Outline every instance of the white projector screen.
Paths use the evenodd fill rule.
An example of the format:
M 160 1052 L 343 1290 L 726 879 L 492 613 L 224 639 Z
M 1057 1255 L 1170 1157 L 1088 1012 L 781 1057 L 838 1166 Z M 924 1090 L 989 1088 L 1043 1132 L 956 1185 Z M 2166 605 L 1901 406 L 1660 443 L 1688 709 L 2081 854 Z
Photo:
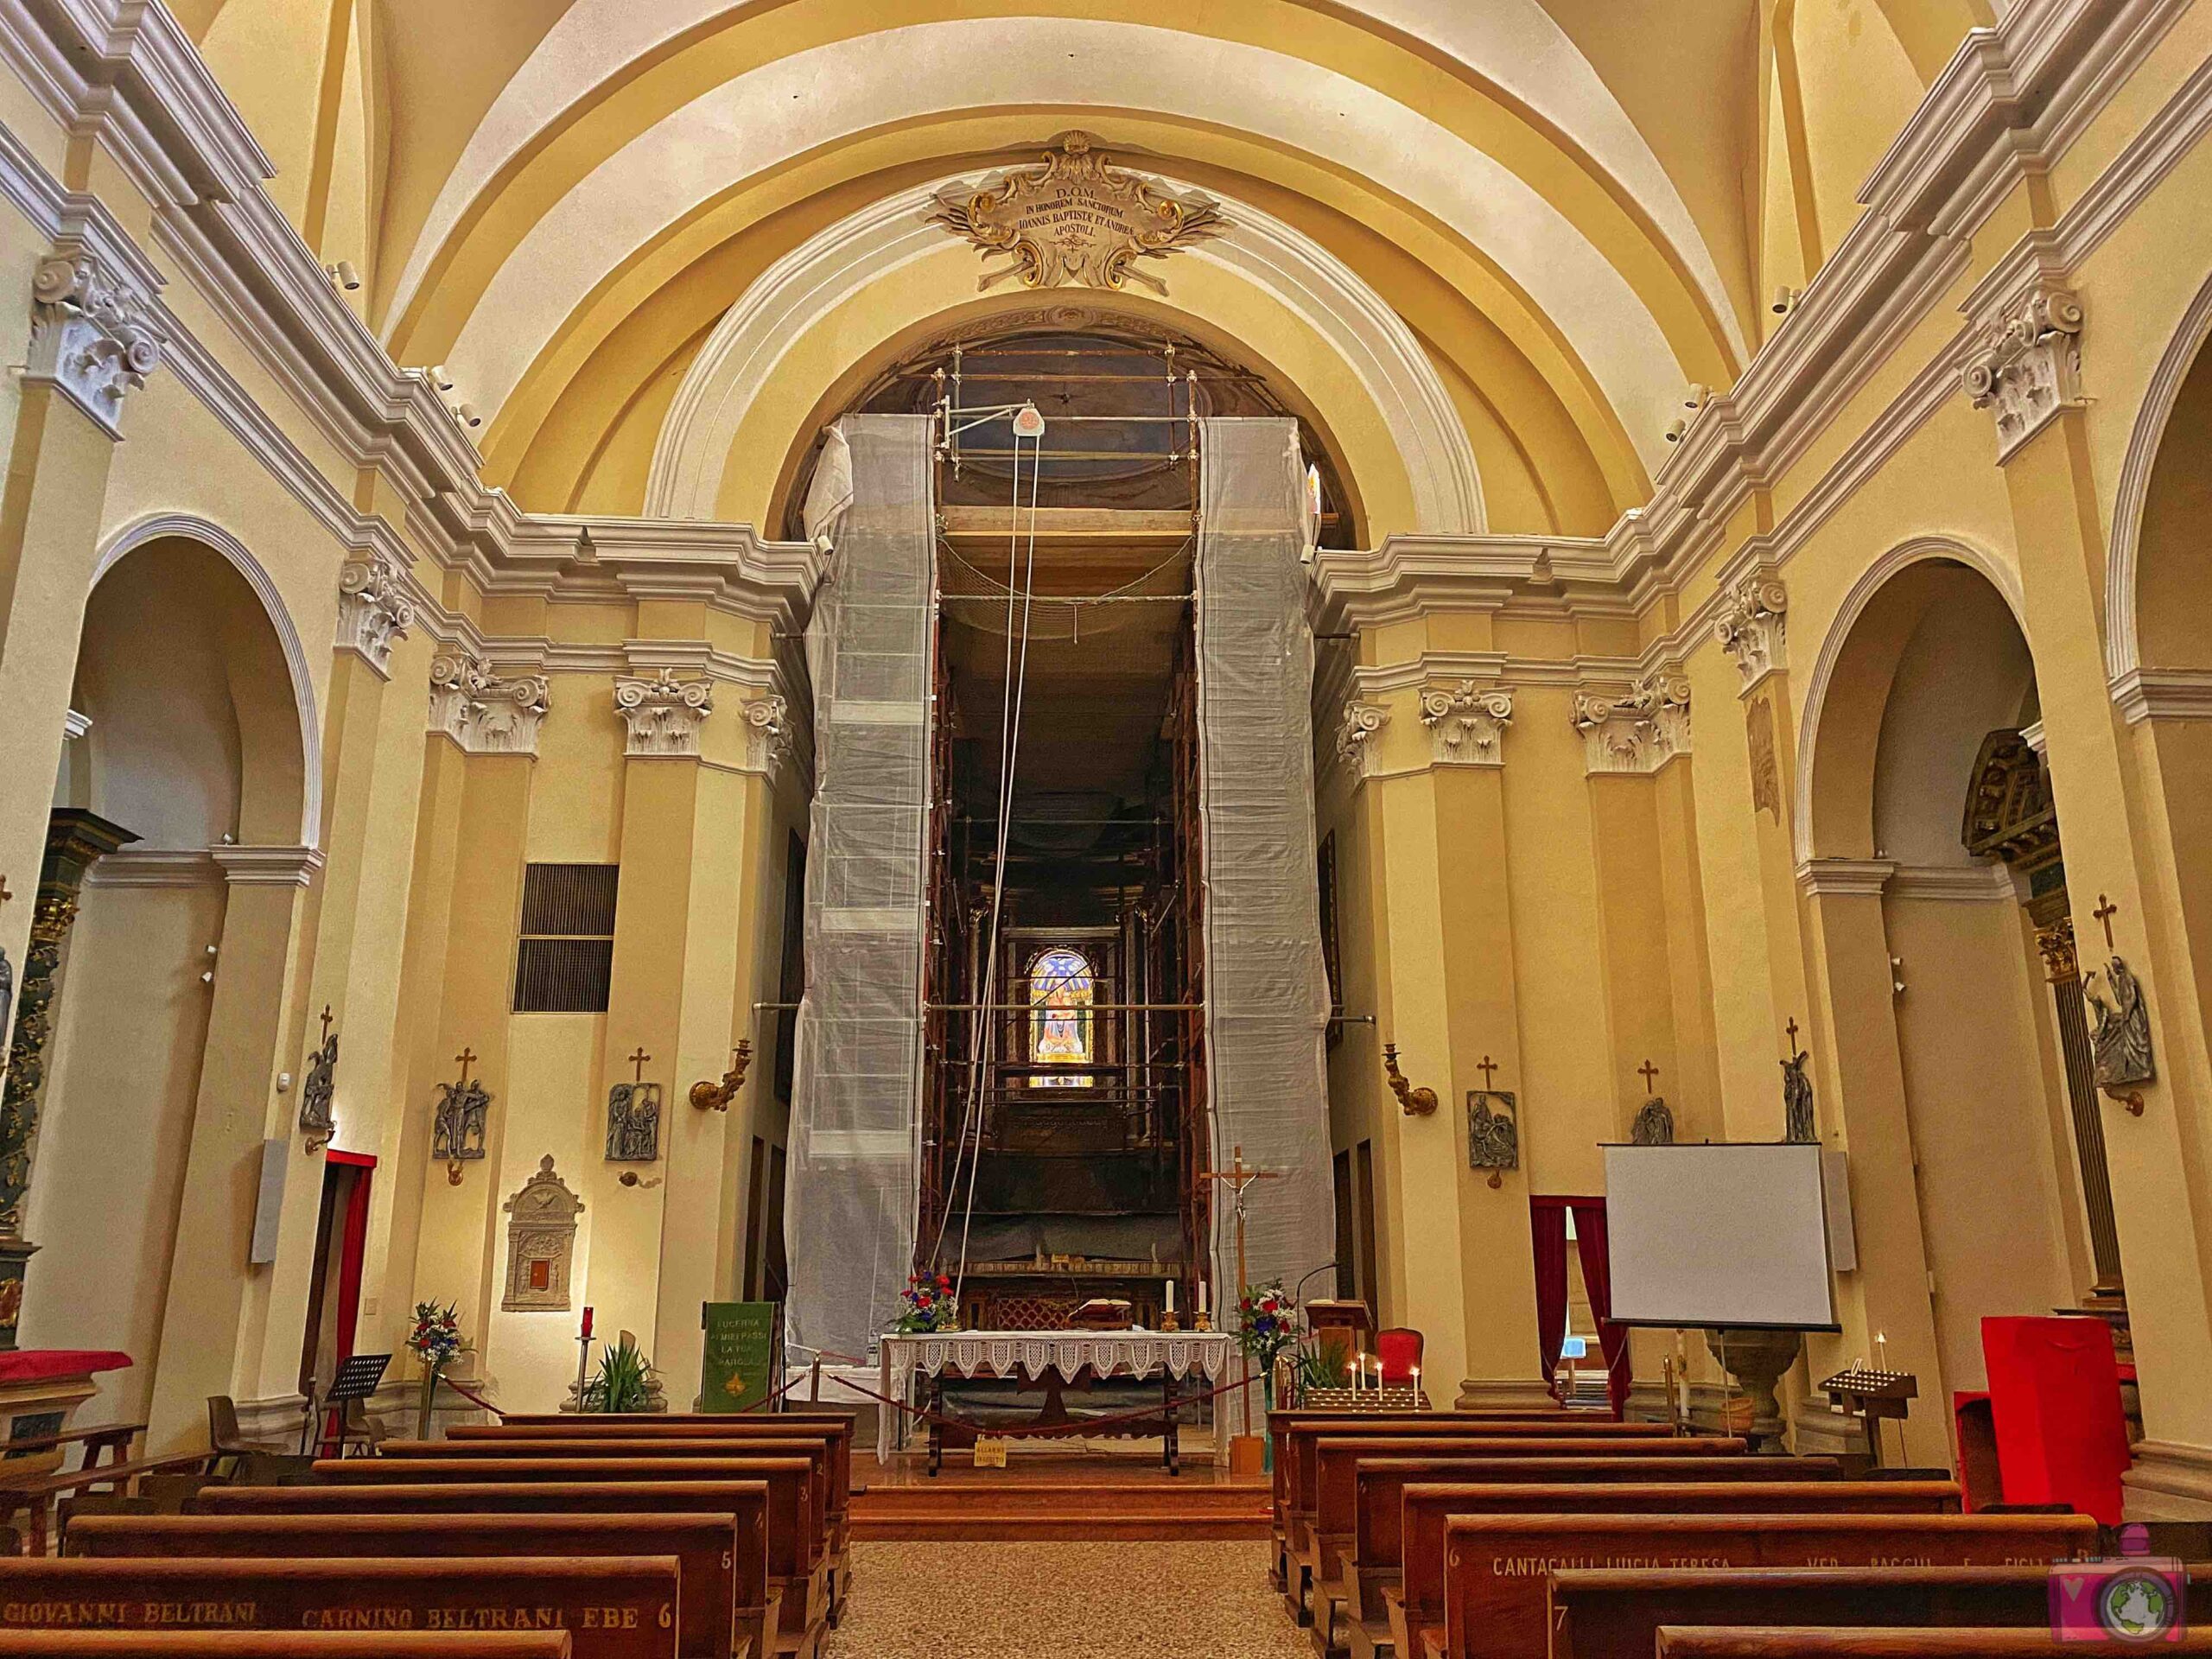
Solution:
M 1821 1146 L 1815 1144 L 1746 1144 L 1613 1145 L 1604 1147 L 1612 1319 L 1618 1323 L 1675 1328 L 1777 1328 L 1836 1331 Z

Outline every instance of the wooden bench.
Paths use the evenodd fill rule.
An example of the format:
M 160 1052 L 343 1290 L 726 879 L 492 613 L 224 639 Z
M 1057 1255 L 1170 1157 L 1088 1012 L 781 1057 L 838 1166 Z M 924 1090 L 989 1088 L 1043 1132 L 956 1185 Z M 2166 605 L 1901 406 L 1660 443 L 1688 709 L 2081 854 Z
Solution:
M 576 1659 L 676 1659 L 678 1636 L 677 1564 L 672 1557 L 506 1558 L 463 1556 L 434 1560 L 272 1560 L 234 1558 L 115 1560 L 74 1558 L 0 1560 L 0 1630 L 177 1629 L 329 1630 L 356 1632 L 565 1630 Z
M 1925 1630 L 1907 1629 L 1698 1628 L 1663 1628 L 1657 1633 L 1656 1651 L 1661 1659 L 2025 1659 L 2033 1655 L 2047 1659 L 2056 1647 L 2049 1632 L 2018 1628 Z M 2161 1654 L 2212 1655 L 2212 1631 L 2184 1630 L 2173 1638 L 2146 1644 Z
M 341 1517 L 346 1523 L 366 1516 L 592 1516 L 646 1512 L 731 1515 L 734 1522 L 734 1599 L 737 1634 L 750 1638 L 756 1656 L 796 1649 L 804 1624 L 790 1640 L 779 1640 L 785 1598 L 804 1607 L 809 1582 L 798 1541 L 808 1487 L 793 1470 L 779 1484 L 764 1480 L 526 1482 L 469 1484 L 213 1488 L 201 1493 L 194 1507 L 205 1519 L 255 1518 L 296 1522 Z
M 640 1419 L 631 1415 L 600 1421 L 589 1415 L 573 1415 L 560 1423 L 454 1425 L 435 1454 L 470 1455 L 479 1445 L 503 1445 L 511 1455 L 593 1455 L 601 1444 L 615 1444 L 637 1455 L 660 1455 L 663 1446 L 673 1442 L 669 1455 L 713 1455 L 699 1447 L 745 1446 L 760 1439 L 775 1438 L 821 1439 L 830 1450 L 826 1479 L 829 1618 L 833 1629 L 840 1621 L 849 1586 L 849 1517 L 853 1420 L 850 1414 L 824 1412 L 815 1417 L 798 1413 L 750 1417 L 732 1414 Z
M 1756 1483 L 1612 1483 L 1598 1480 L 1533 1485 L 1508 1482 L 1407 1484 L 1402 1489 L 1401 1582 L 1380 1592 L 1394 1651 L 1398 1656 L 1421 1655 L 1419 1631 L 1440 1630 L 1447 1620 L 1449 1540 L 1451 1523 L 1463 1516 L 1848 1513 L 1936 1516 L 1957 1512 L 1960 1491 L 1955 1483 L 1818 1481 Z
M 1302 1624 L 1309 1621 L 1313 1522 L 1319 1503 L 1319 1447 L 1321 1439 L 1369 1444 L 1381 1452 L 1416 1450 L 1496 1458 L 1551 1456 L 1629 1456 L 1704 1457 L 1740 1454 L 1746 1443 L 1734 1437 L 1576 1436 L 1493 1435 L 1468 1426 L 1455 1433 L 1424 1433 L 1419 1437 L 1352 1431 L 1316 1436 L 1301 1424 L 1292 1428 L 1286 1444 L 1293 1463 L 1279 1540 L 1282 1589 L 1293 1616 Z
M 1314 1532 L 1319 1543 L 1317 1619 L 1332 1601 L 1343 1603 L 1351 1649 L 1359 1659 L 1370 1659 L 1393 1648 L 1383 1595 L 1400 1585 L 1404 1555 L 1404 1491 L 1409 1484 L 1730 1483 L 1825 1484 L 1838 1479 L 1840 1469 L 1834 1459 L 1741 1455 L 1673 1457 L 1465 1458 L 1450 1454 L 1375 1458 L 1363 1448 L 1389 1442 L 1356 1442 L 1363 1452 L 1347 1460 L 1325 1440 L 1321 1445 L 1322 1484 Z M 1349 1467 L 1351 1491 L 1347 1497 L 1336 1476 L 1340 1465 Z
M 601 1514 L 353 1514 L 321 1517 L 296 1516 L 86 1516 L 64 1535 L 67 1554 L 96 1558 L 186 1559 L 198 1557 L 321 1559 L 477 1556 L 674 1556 L 679 1563 L 680 1656 L 687 1659 L 758 1659 L 761 1592 L 765 1586 L 765 1546 L 755 1522 L 751 1538 L 742 1536 L 737 1513 L 637 1511 Z M 750 1628 L 738 1627 L 740 1560 L 752 1554 Z
M 1859 1625 L 2019 1627 L 2044 1632 L 2048 1643 L 2050 1574 L 2047 1567 L 1768 1567 L 1695 1569 L 1561 1569 L 1548 1576 L 1550 1650 L 1554 1659 L 1650 1659 L 1662 1626 Z M 2212 1566 L 2187 1568 L 2190 1602 L 2212 1581 Z
M 1451 1659 L 1544 1659 L 1548 1645 L 1548 1573 L 1556 1568 L 1580 1567 L 1684 1567 L 1845 1565 L 2027 1565 L 2088 1555 L 2097 1545 L 2097 1523 L 2089 1516 L 2041 1515 L 1497 1515 L 1455 1516 L 1447 1522 L 1443 1627 L 1426 1626 L 1397 1649 L 1408 1659 L 1435 1651 Z M 1408 1588 L 1415 1568 L 1408 1554 Z
M 778 1650 L 814 1647 L 830 1608 L 821 1514 L 813 1501 L 822 1461 L 804 1455 L 772 1455 L 764 1452 L 736 1458 L 326 1458 L 314 1465 L 325 1491 L 359 1491 L 372 1486 L 448 1486 L 524 1482 L 532 1484 L 589 1484 L 593 1482 L 683 1482 L 686 1480 L 761 1480 L 767 1483 L 767 1544 L 771 1576 L 783 1579 Z M 221 1514 L 221 1493 L 213 1488 L 201 1494 L 201 1509 Z M 264 1491 L 308 1491 L 277 1485 Z M 790 1553 L 783 1553 L 783 1540 L 790 1540 Z
M 11 1631 L 6 1644 L 10 1659 L 570 1659 L 571 1642 L 565 1630 L 512 1633 L 387 1632 L 371 1635 L 320 1631 L 267 1631 L 75 1630 Z
M 142 1476 L 175 1472 L 204 1472 L 212 1454 L 200 1453 L 111 1461 L 75 1470 L 54 1472 L 0 1484 L 0 1525 L 11 1524 L 16 1514 L 27 1515 L 29 1522 L 21 1546 L 25 1556 L 45 1556 L 48 1547 L 53 1501 L 65 1494 L 103 1489 L 122 1493 Z

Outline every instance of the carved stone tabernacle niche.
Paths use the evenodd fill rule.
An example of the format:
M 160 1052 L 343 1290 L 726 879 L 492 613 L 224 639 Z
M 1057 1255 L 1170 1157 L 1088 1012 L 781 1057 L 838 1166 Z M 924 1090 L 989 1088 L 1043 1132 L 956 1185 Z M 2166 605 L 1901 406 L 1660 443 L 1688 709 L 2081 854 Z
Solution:
M 985 270 L 977 285 L 984 291 L 1014 277 L 1032 289 L 1077 284 L 1120 291 L 1132 278 L 1165 296 L 1165 283 L 1133 265 L 1140 258 L 1158 258 L 1228 229 L 1217 203 L 1204 194 L 1113 166 L 1082 132 L 1072 132 L 1038 162 L 973 182 L 955 182 L 939 192 L 929 219 L 991 255 L 1007 255 L 1012 264 Z
M 502 1208 L 508 1216 L 508 1268 L 502 1309 L 520 1312 L 555 1312 L 569 1310 L 571 1268 L 578 1217 L 586 1207 L 556 1173 L 553 1156 L 542 1157 L 538 1169 Z

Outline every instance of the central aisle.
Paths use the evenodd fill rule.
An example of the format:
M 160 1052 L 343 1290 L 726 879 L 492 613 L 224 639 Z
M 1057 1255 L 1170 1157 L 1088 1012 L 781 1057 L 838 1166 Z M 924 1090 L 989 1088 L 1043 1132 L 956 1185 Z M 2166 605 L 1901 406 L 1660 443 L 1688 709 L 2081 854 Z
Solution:
M 1259 1542 L 1077 1541 L 1042 1543 L 855 1542 L 851 1598 L 842 1625 L 823 1644 L 823 1659 L 1311 1659 L 1312 1643 L 1290 1621 L 1266 1576 L 1268 1545 Z

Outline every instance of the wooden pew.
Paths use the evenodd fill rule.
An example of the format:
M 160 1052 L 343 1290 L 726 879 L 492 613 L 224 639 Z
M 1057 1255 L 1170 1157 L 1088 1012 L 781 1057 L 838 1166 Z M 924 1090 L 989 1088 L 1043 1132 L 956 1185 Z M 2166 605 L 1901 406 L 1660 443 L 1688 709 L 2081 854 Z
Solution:
M 1398 1649 L 1408 1659 L 1437 1652 L 1450 1659 L 1544 1659 L 1548 1643 L 1547 1574 L 1567 1567 L 1682 1567 L 1910 1564 L 2019 1565 L 2088 1556 L 2098 1542 L 2095 1520 L 2079 1515 L 1492 1515 L 1454 1516 L 1446 1526 L 1444 1627 L 1426 1626 Z M 1408 1589 L 1416 1568 L 1408 1556 Z
M 445 1631 L 556 1629 L 569 1633 L 575 1659 L 674 1659 L 678 1637 L 677 1565 L 673 1557 L 513 1558 L 449 1557 L 438 1560 L 276 1560 L 221 1558 L 128 1561 L 74 1558 L 0 1560 L 0 1630 L 161 1628 Z
M 1953 1482 L 1698 1482 L 1696 1491 L 1672 1482 L 1611 1483 L 1599 1479 L 1537 1486 L 1508 1482 L 1407 1484 L 1402 1491 L 1402 1576 L 1398 1586 L 1382 1590 L 1385 1621 L 1399 1659 L 1421 1654 L 1418 1632 L 1440 1629 L 1447 1621 L 1449 1528 L 1461 1516 L 1841 1513 L 1925 1516 L 1956 1513 L 1959 1491 Z
M 1925 1630 L 1910 1629 L 1670 1628 L 1657 1632 L 1656 1651 L 1660 1659 L 1783 1659 L 1804 1655 L 1805 1659 L 2024 1659 L 2051 1655 L 2055 1646 L 2050 1633 L 2018 1628 Z M 2212 1631 L 2186 1630 L 2150 1644 L 2159 1654 L 2212 1655 Z
M 1647 1435 L 1545 1435 L 1488 1433 L 1498 1424 L 1456 1424 L 1442 1433 L 1424 1432 L 1417 1438 L 1354 1424 L 1331 1425 L 1325 1437 L 1306 1424 L 1292 1424 L 1286 1439 L 1286 1452 L 1291 1465 L 1278 1542 L 1281 1581 L 1287 1603 L 1300 1624 L 1309 1622 L 1313 1519 L 1319 1503 L 1318 1448 L 1321 1439 L 1369 1443 L 1382 1450 L 1456 1451 L 1470 1456 L 1651 1456 L 1687 1457 L 1740 1454 L 1746 1442 L 1733 1437 L 1674 1437 Z
M 1465 1458 L 1455 1453 L 1375 1457 L 1371 1450 L 1395 1442 L 1356 1440 L 1348 1454 L 1336 1440 L 1324 1440 L 1319 1448 L 1322 1478 L 1314 1531 L 1320 1548 L 1317 1618 L 1329 1601 L 1342 1602 L 1353 1654 L 1362 1659 L 1392 1648 L 1383 1592 L 1399 1586 L 1403 1566 L 1403 1493 L 1408 1484 L 1459 1484 L 1753 1482 L 1823 1483 L 1838 1479 L 1840 1468 L 1834 1459 L 1763 1455 Z M 1339 1476 L 1348 1469 L 1350 1495 Z
M 195 1557 L 325 1559 L 475 1556 L 674 1556 L 679 1563 L 679 1655 L 683 1659 L 764 1659 L 756 1648 L 760 1607 L 753 1606 L 754 1629 L 741 1636 L 736 1626 L 740 1546 L 737 1514 L 641 1512 L 594 1515 L 349 1515 L 316 1518 L 293 1516 L 86 1516 L 69 1528 L 63 1541 L 67 1554 L 95 1558 L 184 1559 Z
M 515 1633 L 480 1632 L 389 1632 L 370 1635 L 321 1631 L 72 1630 L 11 1631 L 5 1647 L 10 1659 L 570 1659 L 571 1642 L 565 1630 Z
M 1340 1554 L 1354 1602 L 1371 1618 L 1382 1618 L 1381 1590 L 1399 1582 L 1403 1560 L 1403 1492 L 1408 1484 L 1446 1483 L 1478 1484 L 1593 1481 L 1614 1483 L 1683 1481 L 1828 1481 L 1840 1478 L 1840 1468 L 1833 1458 L 1756 1455 L 1671 1457 L 1470 1458 L 1454 1455 L 1357 1459 L 1354 1465 L 1353 1539 Z
M 728 1515 L 734 1518 L 734 1600 L 737 1634 L 750 1638 L 756 1656 L 795 1649 L 806 1628 L 803 1618 L 794 1636 L 780 1637 L 785 1599 L 804 1609 L 809 1580 L 799 1543 L 809 1487 L 794 1464 L 782 1479 L 467 1483 L 209 1488 L 198 1495 L 192 1520 L 257 1519 L 286 1525 L 346 1524 L 367 1517 L 594 1516 L 650 1512 Z
M 2019 1627 L 2048 1634 L 2050 1574 L 2047 1567 L 1915 1567 L 1656 1569 L 1561 1569 L 1548 1575 L 1550 1650 L 1554 1659 L 1650 1659 L 1662 1626 L 1859 1625 Z M 2212 1565 L 2187 1567 L 2190 1603 L 2212 1586 Z
M 725 1414 L 645 1417 L 626 1414 L 605 1419 L 593 1414 L 569 1414 L 555 1423 L 454 1425 L 435 1456 L 488 1442 L 513 1447 L 512 1455 L 569 1455 L 551 1447 L 579 1447 L 588 1452 L 600 1442 L 620 1442 L 644 1455 L 668 1441 L 677 1442 L 672 1455 L 705 1455 L 693 1449 L 699 1445 L 742 1444 L 763 1438 L 822 1438 L 830 1450 L 827 1476 L 830 1619 L 833 1628 L 841 1618 L 849 1580 L 849 1510 L 854 1418 L 851 1413 L 826 1410 L 763 1415 Z
M 780 1627 L 786 1640 L 798 1631 L 810 1645 L 828 1612 L 826 1541 L 817 1500 L 823 1461 L 818 1456 L 762 1454 L 719 1459 L 627 1458 L 563 1458 L 358 1459 L 319 1460 L 311 1467 L 329 1489 L 346 1491 L 385 1484 L 440 1484 L 522 1482 L 579 1484 L 601 1480 L 624 1483 L 756 1478 L 768 1482 L 771 1489 L 770 1541 L 773 1555 L 780 1517 L 789 1516 L 793 1543 L 790 1576 L 784 1587 Z M 799 1494 L 787 1498 L 784 1490 L 796 1484 Z

